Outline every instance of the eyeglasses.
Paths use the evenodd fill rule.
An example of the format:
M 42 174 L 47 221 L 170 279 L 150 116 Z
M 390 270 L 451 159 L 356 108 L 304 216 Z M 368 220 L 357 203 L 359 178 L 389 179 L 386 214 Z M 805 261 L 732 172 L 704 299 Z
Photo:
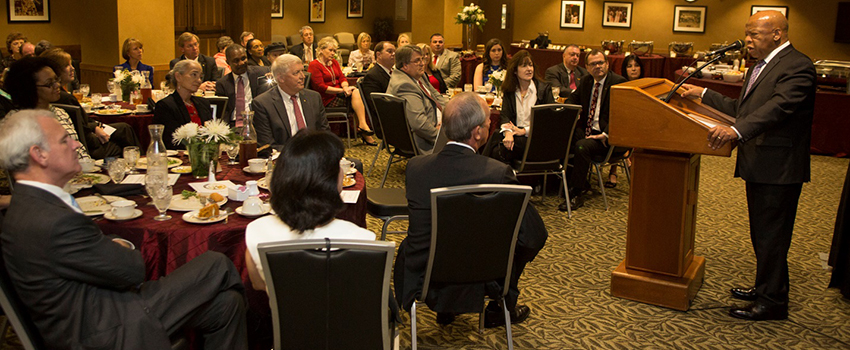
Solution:
M 35 86 L 37 87 L 52 88 L 60 85 L 60 81 L 58 78 L 49 81 L 45 84 L 36 84 Z
M 592 62 L 588 63 L 588 66 L 602 66 L 606 64 L 608 62 L 606 61 L 595 61 L 597 62 Z

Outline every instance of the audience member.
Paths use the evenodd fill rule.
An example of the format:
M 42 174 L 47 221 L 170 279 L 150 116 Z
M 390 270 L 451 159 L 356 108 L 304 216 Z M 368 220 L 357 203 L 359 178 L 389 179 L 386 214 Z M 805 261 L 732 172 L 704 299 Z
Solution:
M 268 62 L 273 62 L 280 55 L 288 53 L 287 47 L 286 47 L 285 43 L 281 42 L 273 42 L 265 48 L 265 52 L 266 58 Z
M 507 58 L 500 40 L 495 38 L 490 40 L 485 44 L 484 57 L 483 62 L 477 65 L 474 72 L 473 84 L 473 88 L 477 91 L 479 87 L 488 84 L 490 75 L 495 72 L 503 70 L 507 65 Z M 491 92 L 495 91 L 496 86 L 492 86 L 490 90 Z
M 361 89 L 355 93 L 365 95 L 367 103 L 372 119 L 373 125 L 371 125 L 372 130 L 381 130 L 381 125 L 378 119 L 373 102 L 370 95 L 375 92 L 382 93 L 386 93 L 395 61 L 395 56 L 396 48 L 390 41 L 383 41 L 375 44 L 375 59 L 376 63 L 366 74 L 360 81 Z M 356 102 L 360 97 L 355 97 L 351 99 Z
M 545 80 L 553 87 L 559 88 L 559 97 L 567 97 L 577 88 L 584 77 L 588 76 L 588 70 L 579 66 L 579 62 L 581 53 L 578 46 L 570 43 L 564 51 L 563 56 L 563 64 L 558 64 L 547 69 L 545 73 Z
M 171 349 L 169 336 L 183 328 L 192 328 L 203 342 L 204 349 L 247 349 L 247 330 L 242 279 L 231 261 L 219 252 L 205 252 L 158 281 L 145 281 L 146 270 L 144 258 L 128 241 L 103 235 L 96 223 L 84 214 L 72 197 L 61 188 L 80 171 L 76 149 L 81 147 L 53 117 L 48 110 L 24 110 L 8 116 L 0 128 L 0 166 L 10 171 L 16 181 L 14 194 L 0 235 L 6 268 L 13 284 L 45 343 L 56 349 L 106 348 L 113 349 Z
M 298 31 L 302 39 L 302 43 L 294 46 L 290 48 L 290 53 L 302 59 L 302 60 L 306 66 L 315 59 L 315 53 L 317 49 L 317 45 L 314 41 L 314 36 L 313 29 L 309 26 L 304 26 Z
M 4 58 L 0 69 L 9 68 L 13 62 L 22 58 L 20 51 L 21 46 L 27 41 L 27 37 L 19 32 L 11 32 L 6 39 L 6 47 L 10 55 Z
M 144 51 L 142 42 L 134 38 L 127 38 L 122 45 L 122 56 L 126 61 L 121 66 L 129 71 L 140 71 L 152 84 L 152 80 L 154 77 L 154 67 L 141 63 L 142 58 Z
M 410 37 L 406 34 L 403 33 L 398 36 L 397 42 L 398 48 L 400 48 L 406 45 L 410 45 L 411 41 Z
M 44 52 L 53 48 L 55 48 L 54 47 L 50 41 L 46 40 L 41 40 L 36 44 L 34 54 L 35 56 L 39 56 Z
M 266 290 L 265 276 L 257 247 L 260 243 L 324 238 L 339 239 L 372 240 L 376 238 L 375 234 L 348 221 L 334 218 L 345 207 L 340 197 L 345 172 L 339 165 L 344 153 L 344 147 L 342 141 L 330 132 L 306 129 L 298 132 L 289 140 L 277 162 L 271 178 L 271 206 L 275 213 L 253 221 L 247 227 L 245 233 L 246 252 L 245 257 L 250 279 L 255 290 Z
M 418 47 L 413 45 L 408 45 L 397 49 L 396 55 L 395 69 L 392 74 L 386 93 L 402 98 L 407 101 L 406 117 L 414 135 L 414 141 L 421 154 L 431 154 L 439 131 L 442 111 L 448 100 L 423 79 L 425 62 L 423 58 L 422 50 Z
M 262 66 L 267 67 L 271 64 L 265 56 L 264 46 L 261 40 L 257 39 L 248 40 L 246 48 L 248 57 L 247 64 L 254 66 Z
M 445 50 L 443 34 L 436 33 L 431 36 L 430 43 L 431 50 L 434 55 L 433 62 L 435 66 L 441 73 L 448 88 L 453 88 L 457 86 L 461 79 L 462 71 L 459 54 L 450 50 Z
M 29 41 L 25 42 L 21 45 L 20 50 L 21 57 L 31 57 L 35 56 L 35 45 Z
M 243 31 L 241 35 L 240 36 L 240 44 L 247 49 L 248 47 L 248 41 L 255 38 L 254 37 L 254 33 L 252 32 L 247 31 Z
M 373 61 L 374 53 L 371 49 L 372 38 L 368 33 L 362 32 L 357 36 L 357 49 L 351 52 L 348 59 L 348 67 L 356 67 L 360 70 L 368 70 Z
M 185 60 L 177 62 L 166 79 L 168 85 L 175 91 L 156 103 L 152 124 L 164 124 L 164 134 L 163 139 L 168 149 L 182 149 L 186 146 L 174 141 L 173 136 L 174 131 L 181 126 L 190 122 L 201 125 L 213 118 L 211 104 L 205 97 L 193 96 L 200 86 L 203 73 L 201 65 L 197 62 L 192 60 Z
M 205 90 L 211 91 L 215 90 L 215 81 L 220 78 L 220 72 L 214 58 L 201 54 L 199 50 L 199 38 L 195 34 L 188 32 L 184 32 L 177 38 L 177 44 L 183 55 L 170 61 L 170 68 L 173 69 L 178 62 L 186 59 L 195 61 L 199 63 L 202 69 L 202 74 L 201 78 L 203 83 L 199 86 Z
M 576 90 L 572 92 L 568 98 L 567 103 L 582 106 L 581 116 L 576 125 L 573 137 L 574 166 L 569 181 L 569 197 L 559 206 L 559 210 L 564 211 L 568 210 L 566 201 L 570 200 L 572 210 L 580 208 L 585 203 L 582 194 L 588 189 L 587 176 L 589 170 L 591 158 L 605 157 L 609 149 L 608 139 L 610 87 L 626 81 L 623 77 L 609 70 L 607 55 L 598 50 L 592 50 L 586 56 L 587 68 L 590 79 L 583 79 Z M 613 156 L 619 156 L 629 150 L 621 147 L 614 147 Z
M 226 75 L 217 81 L 216 88 L 216 95 L 229 98 L 224 115 L 231 127 L 241 128 L 243 124 L 243 113 L 249 111 L 253 99 L 269 89 L 271 85 L 266 83 L 264 78 L 270 71 L 270 67 L 249 66 L 245 47 L 237 44 L 232 44 L 225 49 L 228 64 L 232 69 L 232 73 Z
M 644 77 L 643 65 L 641 59 L 636 55 L 630 55 L 625 58 L 620 69 L 627 81 L 639 79 Z M 604 183 L 604 187 L 609 188 L 615 188 L 618 183 L 618 164 L 612 164 L 609 171 L 608 180 Z
M 470 92 L 460 94 L 451 100 L 445 109 L 445 133 L 450 142 L 437 154 L 415 157 L 409 161 L 406 174 L 406 194 L 410 216 L 407 236 L 399 246 L 395 265 L 394 282 L 396 297 L 402 304 L 405 310 L 409 310 L 417 294 L 421 291 L 431 242 L 432 218 L 430 190 L 435 188 L 464 185 L 483 184 L 518 184 L 513 170 L 508 166 L 490 158 L 477 155 L 475 150 L 487 143 L 489 131 L 489 109 L 484 100 Z M 513 258 L 513 269 L 508 293 L 505 299 L 512 323 L 522 322 L 530 315 L 529 306 L 517 304 L 519 293 L 518 281 L 527 263 L 533 260 L 548 238 L 548 233 L 539 214 L 533 205 L 529 203 L 522 221 Z M 481 303 L 485 294 L 491 294 L 501 288 L 492 288 L 502 282 L 496 281 L 484 284 L 464 285 L 431 285 L 425 301 L 429 308 L 437 312 L 437 323 L 448 324 L 452 322 L 455 314 L 481 311 Z M 492 302 L 487 307 L 485 315 L 485 328 L 497 327 L 505 324 L 504 313 L 496 303 Z M 400 56 L 406 47 L 399 50 Z M 459 216 L 464 213 L 452 213 Z
M 440 71 L 436 69 L 432 59 L 433 55 L 429 45 L 422 43 L 416 45 L 422 50 L 423 56 L 423 61 L 425 62 L 424 69 L 424 79 L 429 82 L 434 89 L 441 93 L 445 93 L 448 89 Z
M 229 74 L 231 72 L 231 68 L 228 64 L 226 57 L 225 50 L 228 46 L 234 43 L 232 39 L 228 36 L 221 36 L 217 42 L 217 46 L 218 52 L 213 56 L 215 60 L 218 67 L 224 69 L 223 75 Z
M 269 145 L 273 148 L 282 151 L 286 142 L 300 130 L 307 128 L 313 130 L 329 130 L 328 123 L 321 97 L 318 92 L 305 88 L 305 75 L 302 69 L 303 63 L 300 58 L 291 54 L 284 54 L 277 58 L 271 67 L 271 71 L 277 84 L 277 88 L 269 91 L 253 99 L 251 106 L 254 111 L 254 125 L 257 132 L 258 145 L 262 146 Z

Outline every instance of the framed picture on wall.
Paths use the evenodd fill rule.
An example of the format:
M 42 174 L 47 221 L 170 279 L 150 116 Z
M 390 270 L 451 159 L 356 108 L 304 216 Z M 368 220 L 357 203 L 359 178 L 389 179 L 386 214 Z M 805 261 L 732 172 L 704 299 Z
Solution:
M 675 6 L 674 13 L 674 18 L 673 31 L 677 32 L 704 33 L 707 7 L 703 6 Z
M 363 18 L 363 10 L 364 0 L 347 0 L 347 18 Z
M 326 0 L 308 0 L 309 6 L 309 23 L 325 23 L 325 10 Z
M 283 18 L 283 6 L 284 0 L 272 0 L 272 12 L 271 17 L 274 18 Z
M 585 1 L 575 1 L 561 0 L 561 19 L 560 28 L 574 28 L 581 29 L 583 28 L 585 8 Z
M 614 27 L 629 28 L 631 27 L 632 11 L 632 2 L 604 2 L 603 5 L 603 22 L 602 20 L 603 27 Z
M 788 7 L 786 6 L 765 6 L 753 5 L 751 8 L 751 14 L 749 15 L 753 15 L 760 11 L 765 11 L 772 10 L 777 11 L 785 15 L 786 19 L 788 18 Z
M 49 8 L 50 0 L 42 0 L 38 1 L 26 0 L 7 0 L 7 6 L 8 22 L 50 22 L 50 13 Z

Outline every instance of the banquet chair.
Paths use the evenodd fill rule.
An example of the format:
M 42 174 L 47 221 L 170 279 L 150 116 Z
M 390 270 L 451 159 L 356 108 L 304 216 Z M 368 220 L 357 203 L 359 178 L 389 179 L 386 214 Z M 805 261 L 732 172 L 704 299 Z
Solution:
M 262 243 L 258 247 L 267 287 L 272 314 L 274 337 L 274 349 L 392 349 L 397 332 L 397 307 L 390 291 L 390 278 L 395 244 L 391 242 L 353 240 L 326 240 L 306 240 Z
M 347 139 L 346 141 L 348 148 L 351 148 L 351 133 L 349 115 L 349 107 L 325 107 L 325 114 L 328 120 L 328 124 L 345 124 L 345 128 Z
M 405 188 L 373 188 L 367 190 L 367 213 L 383 221 L 384 222 L 381 232 L 381 240 L 386 240 L 386 233 L 405 233 L 408 231 L 387 231 L 390 223 L 399 220 L 409 220 L 409 210 L 407 205 L 406 192 Z
M 213 115 L 214 119 L 223 120 L 228 101 L 228 98 L 224 96 L 205 96 L 204 98 L 209 101 L 214 111 Z
M 546 104 L 532 107 L 530 118 L 530 131 L 527 136 L 526 146 L 522 158 L 514 161 L 510 164 L 515 170 L 517 176 L 536 175 L 543 175 L 544 179 L 542 196 L 545 198 L 547 176 L 551 174 L 561 178 L 561 185 L 564 189 L 566 198 L 569 198 L 566 170 L 568 166 L 569 153 L 576 124 L 580 116 L 581 106 L 577 105 L 557 104 Z M 567 199 L 568 211 L 568 217 L 571 218 L 571 208 Z
M 420 154 L 418 147 L 415 145 L 413 135 L 406 116 L 407 102 L 403 99 L 389 94 L 373 92 L 371 97 L 375 105 L 376 112 L 380 121 L 385 147 L 390 156 L 382 179 L 380 187 L 383 188 L 391 165 L 395 157 L 404 158 L 410 158 Z
M 372 126 L 372 130 L 375 134 L 380 140 L 380 142 L 374 156 L 370 167 L 368 172 L 365 176 L 369 176 L 374 168 L 376 161 L 381 150 L 386 147 L 385 142 L 383 139 L 383 135 L 382 130 L 380 126 L 380 122 L 377 117 L 372 115 L 371 110 L 369 107 L 368 100 L 371 100 L 371 96 L 367 96 L 362 88 L 361 81 L 362 78 L 356 81 L 356 86 L 360 93 L 361 99 L 366 111 L 366 115 Z
M 24 305 L 13 286 L 11 279 L 6 270 L 4 260 L 0 258 L 0 304 L 7 319 L 13 328 L 24 349 L 29 350 L 37 350 L 46 349 L 42 338 Z M 2 328 L 3 334 L 0 345 L 5 343 L 6 326 Z
M 506 321 L 511 319 L 504 299 L 510 286 L 513 258 L 520 226 L 531 192 L 531 187 L 522 185 L 480 184 L 431 189 L 432 226 L 430 250 L 422 290 L 410 308 L 412 349 L 417 350 L 417 326 L 416 307 L 427 299 L 430 285 L 481 284 L 495 281 L 502 282 L 495 299 L 501 307 Z M 513 349 L 511 322 L 506 322 L 508 349 Z M 479 317 L 479 332 L 483 332 L 484 324 L 484 299 Z M 469 254 L 472 249 L 476 254 Z
M 438 153 L 445 147 L 449 140 L 448 139 L 444 128 L 440 128 L 433 150 L 434 154 Z
M 630 168 L 627 160 L 630 156 L 632 152 L 632 148 L 620 155 L 614 154 L 615 146 L 609 146 L 607 154 L 604 158 L 591 158 L 591 171 L 595 171 L 597 177 L 600 190 L 602 194 L 606 209 L 606 211 L 609 210 L 605 188 L 602 178 L 602 169 L 608 165 L 614 165 L 619 163 L 625 171 L 628 183 L 630 183 Z M 587 175 L 590 176 L 590 171 Z
M 286 41 L 289 49 L 291 50 L 292 47 L 303 43 L 303 39 L 301 38 L 300 34 L 296 33 L 297 34 L 291 35 L 286 37 Z

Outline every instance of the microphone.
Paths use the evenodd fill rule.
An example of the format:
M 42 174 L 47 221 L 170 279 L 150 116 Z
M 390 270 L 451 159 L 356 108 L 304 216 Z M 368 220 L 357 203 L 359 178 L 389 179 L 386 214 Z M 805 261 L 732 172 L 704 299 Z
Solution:
M 712 56 L 719 55 L 731 50 L 741 49 L 744 45 L 743 41 L 739 39 L 740 40 L 737 40 L 731 44 L 710 52 L 705 55 L 708 56 Z

